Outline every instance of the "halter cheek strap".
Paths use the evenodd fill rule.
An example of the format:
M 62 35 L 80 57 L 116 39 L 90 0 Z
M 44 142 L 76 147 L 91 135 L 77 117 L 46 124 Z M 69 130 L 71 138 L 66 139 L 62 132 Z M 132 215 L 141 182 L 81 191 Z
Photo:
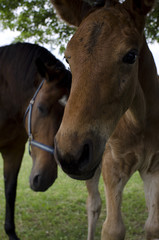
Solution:
M 37 141 L 33 139 L 33 136 L 31 130 L 31 121 L 33 105 L 37 96 L 37 95 L 39 92 L 44 82 L 44 79 L 40 84 L 34 95 L 29 104 L 25 113 L 24 118 L 25 119 L 28 113 L 28 132 L 29 142 L 28 149 L 30 156 L 31 154 L 31 145 L 32 145 L 39 148 L 52 154 L 54 154 L 54 148 L 46 145 L 42 143 L 38 142 Z

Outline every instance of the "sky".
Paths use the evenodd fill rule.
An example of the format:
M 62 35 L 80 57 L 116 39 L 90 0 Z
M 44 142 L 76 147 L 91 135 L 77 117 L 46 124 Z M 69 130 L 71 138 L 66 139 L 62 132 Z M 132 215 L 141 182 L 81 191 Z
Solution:
M 2 31 L 0 31 L 0 46 L 6 45 L 11 43 L 13 40 L 18 34 L 19 33 L 15 32 L 9 30 Z M 159 43 L 155 42 L 154 44 L 149 44 L 149 47 L 154 57 L 156 65 L 157 65 L 158 75 L 159 73 Z M 53 50 L 55 51 L 51 51 L 56 57 L 62 61 L 63 61 L 63 56 L 58 54 L 58 49 Z M 46 47 L 49 51 L 49 46 L 45 45 L 43 46 Z
M 0 29 L 0 46 L 2 46 L 10 44 L 13 42 L 14 38 L 18 36 L 19 34 L 19 33 L 15 31 L 16 32 L 8 30 L 1 31 Z M 64 60 L 64 56 L 63 55 L 59 55 L 59 50 L 58 48 L 54 50 L 51 50 L 48 45 L 44 44 L 45 45 L 38 44 L 46 48 L 50 51 L 51 51 L 52 54 L 56 56 L 59 60 L 63 61 Z

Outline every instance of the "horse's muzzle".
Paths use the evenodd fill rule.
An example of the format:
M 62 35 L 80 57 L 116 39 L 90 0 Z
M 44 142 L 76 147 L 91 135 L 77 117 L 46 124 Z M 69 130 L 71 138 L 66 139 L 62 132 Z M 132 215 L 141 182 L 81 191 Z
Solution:
M 43 192 L 47 190 L 55 181 L 57 177 L 57 168 L 56 168 L 49 172 L 49 171 L 46 170 L 48 169 L 44 169 L 44 171 L 39 170 L 38 172 L 38 170 L 34 172 L 34 168 L 33 167 L 30 177 L 30 186 L 33 191 Z

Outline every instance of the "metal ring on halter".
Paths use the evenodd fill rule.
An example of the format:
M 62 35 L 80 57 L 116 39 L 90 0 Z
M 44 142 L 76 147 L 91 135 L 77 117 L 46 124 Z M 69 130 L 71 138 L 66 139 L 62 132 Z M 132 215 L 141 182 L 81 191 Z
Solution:
M 39 148 L 52 154 L 54 154 L 54 148 L 50 146 L 48 146 L 42 143 L 38 142 L 33 139 L 33 136 L 31 130 L 31 123 L 32 111 L 33 105 L 35 101 L 36 97 L 40 90 L 44 82 L 44 79 L 40 84 L 33 97 L 30 101 L 29 106 L 28 106 L 24 116 L 24 120 L 26 117 L 28 113 L 28 132 L 29 142 L 28 149 L 30 156 L 31 154 L 31 145 L 32 145 Z

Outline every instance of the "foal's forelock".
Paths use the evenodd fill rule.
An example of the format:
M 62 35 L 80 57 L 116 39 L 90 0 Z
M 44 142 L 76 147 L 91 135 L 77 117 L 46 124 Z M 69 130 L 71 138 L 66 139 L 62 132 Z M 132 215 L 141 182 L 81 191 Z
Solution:
M 80 34 L 82 31 L 85 38 L 77 36 L 76 41 L 78 42 L 79 40 L 79 45 L 82 50 L 83 48 L 84 54 L 85 52 L 87 53 L 87 57 L 94 56 L 97 52 L 96 53 L 97 48 L 100 49 L 100 46 L 102 46 L 102 42 L 105 36 L 107 36 L 107 41 L 109 38 L 112 43 L 113 38 L 117 38 L 117 34 L 119 36 L 118 38 L 119 41 L 121 46 L 126 44 L 127 46 L 131 45 L 133 41 L 135 46 L 136 37 L 139 33 L 135 27 L 134 28 L 134 23 L 130 17 L 126 9 L 124 9 L 118 5 L 118 8 L 114 9 L 110 11 L 106 9 L 104 10 L 99 10 L 98 14 L 94 14 L 93 18 L 94 22 L 90 24 L 91 23 L 86 23 L 84 22 L 80 27 L 81 29 Z M 116 34 L 111 35 L 112 32 L 117 25 L 120 25 L 120 28 L 114 33 Z M 102 11 L 102 15 L 103 15 L 100 20 L 96 20 L 96 19 L 101 12 Z M 120 36 L 123 35 L 124 43 L 122 43 L 122 39 Z M 126 20 L 126 26 L 128 27 L 122 27 L 125 22 Z M 110 21 L 110 18 L 112 18 L 112 21 Z M 130 28 L 132 29 L 130 33 Z M 67 54 L 67 49 L 66 51 L 66 56 Z M 120 11 L 117 9 L 120 8 Z M 133 38 L 131 37 L 134 36 Z

